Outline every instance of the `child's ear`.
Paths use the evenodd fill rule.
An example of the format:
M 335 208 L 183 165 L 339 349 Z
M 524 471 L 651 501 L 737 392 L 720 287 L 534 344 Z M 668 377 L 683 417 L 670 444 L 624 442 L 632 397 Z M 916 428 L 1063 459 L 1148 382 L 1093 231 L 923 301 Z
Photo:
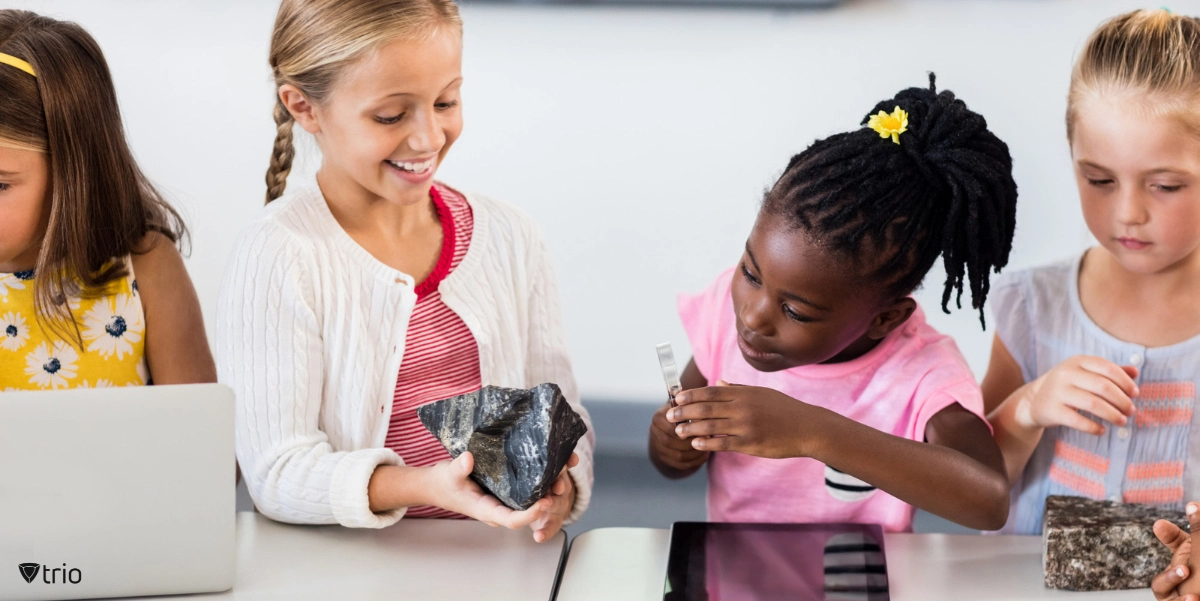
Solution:
M 906 322 L 916 309 L 917 305 L 914 299 L 906 296 L 893 302 L 878 313 L 872 322 L 867 332 L 869 339 L 879 340 L 885 337 L 892 331 Z
M 280 100 L 296 122 L 305 130 L 311 134 L 315 134 L 321 131 L 315 111 L 315 106 L 309 102 L 301 90 L 289 83 L 279 87 L 278 93 Z

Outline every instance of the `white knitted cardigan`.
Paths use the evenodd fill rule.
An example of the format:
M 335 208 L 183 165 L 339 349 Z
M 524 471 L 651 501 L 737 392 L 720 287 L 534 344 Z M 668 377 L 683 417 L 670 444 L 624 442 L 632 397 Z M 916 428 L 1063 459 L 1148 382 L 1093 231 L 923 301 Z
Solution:
M 383 528 L 401 519 L 406 509 L 377 513 L 370 511 L 366 485 L 378 465 L 404 465 L 401 457 L 384 446 L 409 321 L 416 299 L 413 278 L 376 260 L 339 226 L 314 181 L 269 204 L 241 235 L 224 274 L 217 314 L 217 355 L 220 381 L 231 386 L 237 395 L 236 455 L 257 509 L 269 517 L 283 522 Z M 569 470 L 578 492 L 569 521 L 577 520 L 589 504 L 593 484 L 592 459 L 595 438 L 587 411 L 581 406 L 563 334 L 556 284 L 549 256 L 534 222 L 514 207 L 479 196 L 465 195 L 474 215 L 474 229 L 467 255 L 439 286 L 443 302 L 464 320 L 479 346 L 481 382 L 486 385 L 527 388 L 546 381 L 556 383 L 590 429 L 577 445 L 580 465 Z

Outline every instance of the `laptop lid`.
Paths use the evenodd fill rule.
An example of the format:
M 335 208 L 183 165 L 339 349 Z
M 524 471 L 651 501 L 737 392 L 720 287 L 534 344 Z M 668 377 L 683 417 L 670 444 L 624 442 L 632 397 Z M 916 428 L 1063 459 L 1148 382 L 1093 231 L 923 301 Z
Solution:
M 850 524 L 798 524 L 677 522 L 672 527 L 663 600 L 682 601 L 717 599 L 736 599 L 740 601 L 774 601 L 782 599 L 841 601 L 887 601 L 889 597 L 881 528 L 876 525 Z
M 230 589 L 233 583 L 235 560 L 235 517 L 234 395 L 226 385 L 211 384 L 0 393 L 0 600 L 46 600 L 210 592 Z

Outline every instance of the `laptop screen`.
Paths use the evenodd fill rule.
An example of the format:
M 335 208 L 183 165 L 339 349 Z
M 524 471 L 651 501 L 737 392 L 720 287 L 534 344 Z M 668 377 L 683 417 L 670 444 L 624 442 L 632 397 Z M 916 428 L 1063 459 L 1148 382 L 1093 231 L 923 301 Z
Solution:
M 848 524 L 746 524 L 679 522 L 672 527 L 664 601 L 773 601 L 778 600 L 885 601 L 889 599 L 881 529 L 874 525 Z

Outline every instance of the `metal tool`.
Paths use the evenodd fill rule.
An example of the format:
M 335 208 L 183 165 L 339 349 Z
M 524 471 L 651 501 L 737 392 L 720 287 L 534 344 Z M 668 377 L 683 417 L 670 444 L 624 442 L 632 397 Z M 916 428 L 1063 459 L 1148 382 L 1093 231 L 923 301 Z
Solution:
M 656 345 L 659 362 L 672 406 L 676 406 L 675 397 L 682 389 L 678 370 L 670 343 L 664 343 Z

